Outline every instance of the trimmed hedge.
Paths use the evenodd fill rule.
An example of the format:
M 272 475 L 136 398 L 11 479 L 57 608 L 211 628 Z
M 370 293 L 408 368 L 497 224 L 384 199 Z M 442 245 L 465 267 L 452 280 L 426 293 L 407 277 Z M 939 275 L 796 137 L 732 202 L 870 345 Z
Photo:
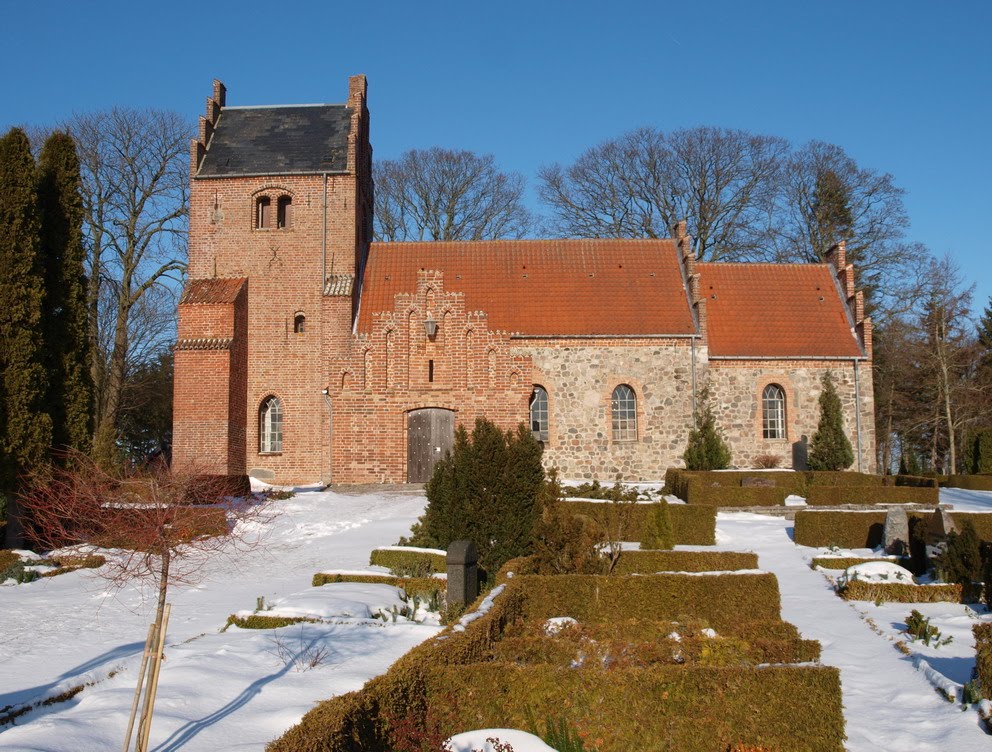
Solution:
M 868 557 L 864 558 L 854 557 L 815 557 L 810 564 L 811 568 L 821 567 L 832 570 L 845 570 L 850 567 L 865 563 L 880 562 L 897 563 L 893 558 L 879 557 Z
M 668 508 L 676 545 L 715 545 L 716 509 L 712 507 L 677 504 L 669 504 Z M 575 514 L 584 514 L 602 524 L 605 517 L 606 509 L 611 502 L 564 501 L 568 509 Z M 632 542 L 640 542 L 642 532 L 652 504 L 631 504 L 632 530 L 626 538 Z
M 868 582 L 860 580 L 851 580 L 844 587 L 838 590 L 838 594 L 846 600 L 880 601 L 910 603 L 953 602 L 958 603 L 962 602 L 962 586 L 957 584 L 917 585 L 913 584 Z
M 981 623 L 973 625 L 972 631 L 975 639 L 976 653 L 976 663 L 977 675 L 981 689 L 982 696 L 988 699 L 992 699 L 992 623 Z
M 814 486 L 809 489 L 806 499 L 808 505 L 815 506 L 823 506 L 847 504 L 860 504 L 869 505 L 883 503 L 937 505 L 939 501 L 939 489 L 935 487 L 883 486 L 860 487 L 856 486 L 836 486 L 832 487 Z
M 301 623 L 319 623 L 319 619 L 304 617 L 285 617 L 266 615 L 262 613 L 257 613 L 246 617 L 239 617 L 235 614 L 229 615 L 224 629 L 232 625 L 244 629 L 274 629 Z
M 599 752 L 621 752 L 642 747 L 645 739 L 664 740 L 667 748 L 688 752 L 717 752 L 736 744 L 760 745 L 783 752 L 842 752 L 844 737 L 839 672 L 833 667 L 672 667 L 573 670 L 543 666 L 513 666 L 491 663 L 462 666 L 410 668 L 408 677 L 393 671 L 368 683 L 364 690 L 327 701 L 306 714 L 302 722 L 266 748 L 271 752 L 334 752 L 395 749 L 385 720 L 407 721 L 404 742 L 415 732 L 427 729 L 443 737 L 471 728 L 526 728 L 529 717 L 562 719 L 585 737 L 596 740 Z M 815 713 L 816 722 L 807 721 Z
M 784 506 L 786 496 L 790 493 L 788 489 L 780 487 L 752 487 L 705 485 L 698 479 L 690 478 L 686 485 L 686 501 L 690 504 L 706 505 L 717 507 L 757 507 Z
M 837 546 L 841 548 L 873 548 L 882 543 L 886 512 L 832 511 L 812 511 L 802 510 L 796 512 L 794 520 L 794 542 L 799 545 L 816 547 L 827 546 Z
M 446 591 L 447 584 L 446 580 L 435 578 L 394 577 L 394 576 L 373 574 L 365 575 L 326 573 L 316 573 L 312 579 L 312 586 L 319 587 L 328 584 L 347 582 L 359 583 L 384 584 L 402 588 L 410 598 L 415 595 L 422 598 L 431 598 L 437 593 Z
M 882 544 L 886 512 L 800 510 L 796 512 L 794 522 L 794 542 L 799 545 L 818 547 L 834 545 L 843 548 L 874 548 Z M 959 527 L 966 520 L 971 520 L 981 540 L 992 541 L 992 513 L 970 512 L 951 512 L 951 517 Z M 925 512 L 912 512 L 908 514 L 910 519 L 929 519 L 935 513 Z
M 941 484 L 947 487 L 983 491 L 992 491 L 992 476 L 988 475 L 951 475 Z
M 522 606 L 525 619 L 544 619 L 560 616 L 570 616 L 583 623 L 637 619 L 678 621 L 687 616 L 702 619 L 719 632 L 733 629 L 734 625 L 743 621 L 780 621 L 780 598 L 777 580 L 772 573 L 704 576 L 672 574 L 659 574 L 617 577 L 596 575 L 518 576 L 509 581 L 507 588 L 523 588 L 527 594 Z
M 632 574 L 651 574 L 659 572 L 689 572 L 732 571 L 758 568 L 758 554 L 748 552 L 696 551 L 639 551 L 623 551 L 613 571 L 613 575 Z
M 706 503 L 694 496 L 694 492 L 704 496 L 722 493 L 712 489 L 723 488 L 740 488 L 744 479 L 758 479 L 773 483 L 775 488 L 784 489 L 787 495 L 794 494 L 806 497 L 811 488 L 830 487 L 858 488 L 901 487 L 934 487 L 938 484 L 934 478 L 904 475 L 886 476 L 846 471 L 781 471 L 767 472 L 745 471 L 689 471 L 670 467 L 666 472 L 665 480 L 668 491 L 689 503 Z
M 370 552 L 370 565 L 382 566 L 391 569 L 415 569 L 422 566 L 427 571 L 438 573 L 446 573 L 446 557 L 445 553 L 437 554 L 413 550 L 406 551 L 390 549 L 376 548 Z

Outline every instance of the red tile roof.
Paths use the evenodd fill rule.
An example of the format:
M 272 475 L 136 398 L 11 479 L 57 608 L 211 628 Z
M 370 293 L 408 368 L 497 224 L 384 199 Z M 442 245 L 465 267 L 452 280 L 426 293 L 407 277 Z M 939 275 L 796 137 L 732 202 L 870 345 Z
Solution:
M 770 357 L 807 356 L 822 357 L 835 356 L 854 357 L 863 354 L 852 330 L 852 324 L 828 265 L 814 264 L 699 263 L 696 268 L 701 276 L 701 294 L 707 301 L 709 355 Z
M 243 278 L 212 278 L 212 279 L 189 280 L 178 304 L 206 304 L 229 303 L 234 302 L 242 287 L 247 280 Z
M 466 311 L 482 310 L 488 313 L 490 329 L 532 335 L 605 335 L 690 334 L 695 332 L 675 245 L 667 240 L 520 240 L 464 242 L 372 243 L 364 280 L 358 326 L 360 333 L 372 330 L 374 313 L 393 310 L 396 293 L 415 292 L 418 269 L 444 272 L 444 290 L 464 293 Z

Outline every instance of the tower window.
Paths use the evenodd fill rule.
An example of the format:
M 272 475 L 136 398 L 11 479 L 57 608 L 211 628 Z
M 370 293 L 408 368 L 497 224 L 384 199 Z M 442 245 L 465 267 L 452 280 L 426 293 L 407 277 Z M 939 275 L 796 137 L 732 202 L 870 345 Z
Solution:
M 281 229 L 291 227 L 293 223 L 293 215 L 292 198 L 289 196 L 280 196 L 277 202 L 277 227 Z
M 282 409 L 278 397 L 271 396 L 263 402 L 259 412 L 259 452 L 264 453 L 282 452 Z
M 306 322 L 305 315 L 301 313 L 297 313 L 294 318 L 294 333 L 299 334 L 303 334 L 306 329 Z
M 256 225 L 258 229 L 270 229 L 272 225 L 271 208 L 271 200 L 268 196 L 263 196 L 258 198 L 256 206 Z

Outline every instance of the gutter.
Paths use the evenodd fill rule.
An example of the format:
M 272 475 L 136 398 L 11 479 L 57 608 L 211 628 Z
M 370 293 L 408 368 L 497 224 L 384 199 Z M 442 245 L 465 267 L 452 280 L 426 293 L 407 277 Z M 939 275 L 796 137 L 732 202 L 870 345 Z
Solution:
M 322 210 L 322 240 L 321 244 L 322 256 L 322 274 L 320 284 L 320 292 L 323 297 L 327 279 L 326 249 L 327 233 L 327 191 L 328 173 L 324 172 L 323 177 Z
M 737 360 L 772 361 L 797 360 L 826 361 L 852 361 L 856 362 L 861 361 L 867 362 L 868 358 L 864 356 L 857 356 L 853 357 L 844 355 L 829 356 L 792 355 L 770 356 L 736 355 L 709 355 L 708 360 L 724 360 L 728 361 Z
M 329 391 L 326 387 L 322 392 L 324 399 L 328 409 L 328 430 L 329 452 L 329 464 L 327 470 L 327 485 L 331 485 L 333 478 L 333 412 L 332 403 L 329 395 Z
M 697 334 L 625 334 L 621 333 L 613 334 L 593 334 L 573 335 L 551 334 L 518 334 L 510 334 L 510 340 L 572 340 L 625 339 L 701 339 L 701 335 Z

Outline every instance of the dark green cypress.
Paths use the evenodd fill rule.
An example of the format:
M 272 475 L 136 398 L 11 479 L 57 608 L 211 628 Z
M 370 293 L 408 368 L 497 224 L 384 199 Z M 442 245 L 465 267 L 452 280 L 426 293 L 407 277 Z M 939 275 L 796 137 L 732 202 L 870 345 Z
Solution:
M 81 451 L 88 451 L 92 430 L 93 388 L 89 366 L 90 348 L 88 333 L 87 282 L 85 271 L 82 227 L 83 209 L 80 191 L 80 167 L 74 141 L 66 132 L 55 131 L 45 142 L 39 160 L 38 200 L 41 219 L 41 239 L 40 250 L 44 268 L 46 293 L 43 320 L 43 331 L 45 342 L 45 363 L 50 379 L 47 402 L 52 419 L 52 444 L 56 447 L 68 447 Z
M 808 456 L 808 465 L 811 470 L 828 470 L 833 471 L 844 470 L 852 465 L 854 458 L 852 445 L 844 432 L 842 406 L 834 384 L 832 374 L 828 371 L 822 378 L 822 389 L 819 399 L 820 414 L 818 427 L 812 439 Z
M 0 489 L 12 497 L 18 475 L 43 461 L 51 441 L 51 419 L 46 410 L 47 379 L 42 360 L 42 314 L 44 302 L 43 269 L 39 253 L 40 224 L 37 203 L 35 166 L 28 138 L 22 130 L 14 128 L 0 140 L 0 302 L 0 462 Z
M 707 384 L 701 391 L 699 395 L 700 410 L 698 420 L 698 427 L 690 431 L 687 447 L 682 457 L 688 470 L 714 470 L 723 469 L 729 466 L 731 459 L 730 451 L 716 427 L 716 421 L 711 404 L 709 387 Z

